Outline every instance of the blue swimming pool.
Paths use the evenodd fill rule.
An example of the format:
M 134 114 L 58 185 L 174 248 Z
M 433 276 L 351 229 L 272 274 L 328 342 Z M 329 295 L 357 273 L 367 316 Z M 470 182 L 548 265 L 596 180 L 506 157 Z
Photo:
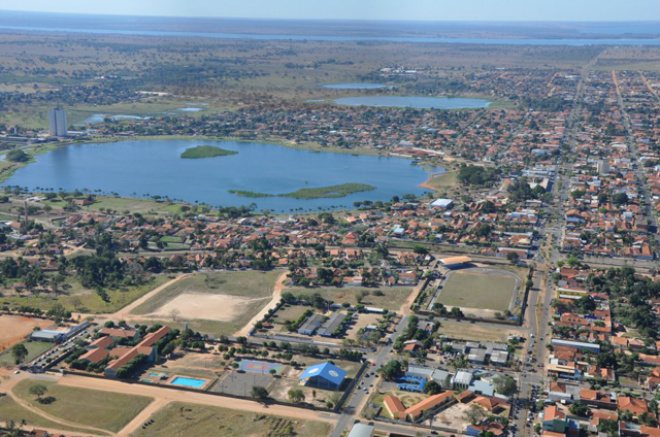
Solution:
M 207 382 L 207 380 L 193 378 L 183 377 L 176 377 L 169 383 L 173 385 L 177 385 L 194 388 L 202 388 Z

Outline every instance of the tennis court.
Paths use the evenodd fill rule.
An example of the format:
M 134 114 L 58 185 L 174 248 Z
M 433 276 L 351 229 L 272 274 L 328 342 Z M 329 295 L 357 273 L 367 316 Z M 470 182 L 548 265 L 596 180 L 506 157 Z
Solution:
M 250 360 L 241 360 L 239 369 L 247 372 L 258 373 L 270 373 L 271 369 L 275 370 L 276 374 L 281 374 L 285 366 L 281 364 Z

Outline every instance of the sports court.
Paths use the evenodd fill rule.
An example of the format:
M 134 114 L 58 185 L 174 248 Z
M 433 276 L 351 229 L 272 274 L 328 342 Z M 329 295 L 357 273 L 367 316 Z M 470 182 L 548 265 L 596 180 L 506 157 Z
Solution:
M 285 366 L 281 364 L 250 360 L 241 360 L 239 369 L 247 372 L 258 373 L 270 373 L 271 369 L 275 370 L 276 374 L 280 375 Z

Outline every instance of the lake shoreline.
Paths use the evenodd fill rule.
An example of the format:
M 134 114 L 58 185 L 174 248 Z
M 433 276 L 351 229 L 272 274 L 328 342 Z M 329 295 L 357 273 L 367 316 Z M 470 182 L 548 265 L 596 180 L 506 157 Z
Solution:
M 184 136 L 109 137 L 76 141 L 68 141 L 32 149 L 31 153 L 51 151 L 45 158 L 32 159 L 35 165 L 6 170 L 4 186 L 17 185 L 33 191 L 39 187 L 59 188 L 67 191 L 86 190 L 123 197 L 145 198 L 154 197 L 223 206 L 241 206 L 247 202 L 233 200 L 229 192 L 217 189 L 239 190 L 234 194 L 272 192 L 287 194 L 261 198 L 256 202 L 258 210 L 293 211 L 336 209 L 349 209 L 352 203 L 366 200 L 383 201 L 408 192 L 419 195 L 425 189 L 418 184 L 428 178 L 429 171 L 439 170 L 410 164 L 410 160 L 392 159 L 389 153 L 368 154 L 364 153 L 340 153 L 317 146 L 310 150 L 309 144 L 287 147 L 283 140 L 266 142 L 252 139 L 233 140 L 184 135 Z M 233 151 L 229 161 L 223 164 L 224 160 L 181 159 L 181 153 L 192 146 L 206 143 Z M 184 185 L 172 185 L 167 175 L 177 172 L 187 176 L 189 183 Z M 111 178 L 112 174 L 124 175 L 113 183 Z M 110 142 L 114 147 L 103 147 Z M 70 144 L 78 147 L 69 149 Z

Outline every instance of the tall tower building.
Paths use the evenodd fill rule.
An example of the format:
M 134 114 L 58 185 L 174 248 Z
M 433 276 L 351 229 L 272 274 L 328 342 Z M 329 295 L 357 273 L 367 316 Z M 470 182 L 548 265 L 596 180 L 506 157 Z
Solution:
M 49 109 L 49 132 L 51 136 L 67 136 L 67 123 L 66 110 L 59 108 Z

